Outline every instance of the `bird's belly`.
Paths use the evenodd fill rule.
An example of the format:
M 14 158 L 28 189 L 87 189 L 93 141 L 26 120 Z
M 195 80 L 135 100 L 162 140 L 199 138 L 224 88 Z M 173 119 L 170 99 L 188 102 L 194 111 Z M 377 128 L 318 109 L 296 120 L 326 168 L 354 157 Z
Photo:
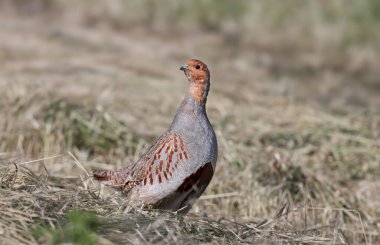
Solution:
M 156 208 L 165 209 L 175 211 L 188 204 L 191 205 L 200 196 L 211 180 L 213 173 L 213 168 L 211 163 L 205 164 L 192 174 L 185 176 L 182 178 L 174 178 L 169 181 L 154 185 L 145 185 L 140 186 L 133 191 L 131 198 L 140 202 L 146 205 L 151 205 Z

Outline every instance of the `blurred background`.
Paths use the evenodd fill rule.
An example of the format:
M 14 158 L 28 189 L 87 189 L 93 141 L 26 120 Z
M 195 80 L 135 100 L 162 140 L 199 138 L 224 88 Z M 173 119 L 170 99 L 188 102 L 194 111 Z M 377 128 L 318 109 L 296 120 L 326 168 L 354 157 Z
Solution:
M 380 0 L 299 1 L 295 0 L 274 1 L 210 0 L 181 1 L 129 0 L 101 0 L 83 1 L 61 0 L 0 0 L 0 160 L 4 171 L 10 171 L 10 162 L 26 162 L 43 158 L 44 160 L 29 166 L 36 173 L 58 178 L 47 183 L 68 188 L 67 183 L 57 177 L 72 176 L 81 185 L 79 177 L 83 172 L 66 152 L 71 151 L 86 169 L 93 167 L 113 168 L 124 166 L 137 159 L 150 143 L 167 129 L 187 88 L 187 82 L 179 67 L 190 58 L 200 59 L 209 66 L 211 73 L 211 88 L 207 106 L 209 118 L 217 134 L 220 150 L 217 172 L 203 200 L 199 200 L 192 213 L 206 213 L 212 217 L 233 219 L 239 222 L 267 217 L 286 200 L 295 206 L 307 203 L 323 207 L 341 208 L 340 212 L 330 210 L 321 215 L 321 224 L 335 222 L 340 213 L 338 226 L 353 243 L 376 244 L 379 238 L 380 199 L 378 194 L 380 170 L 379 139 L 380 125 Z M 347 214 L 345 209 L 362 211 L 363 220 Z M 327 230 L 317 234 L 326 237 L 338 237 Z M 359 226 L 362 221 L 369 232 L 366 237 Z M 21 185 L 32 185 L 24 179 Z M 53 210 L 50 215 L 63 215 Z M 8 188 L 13 185 L 2 182 Z
M 128 70 L 141 69 L 141 74 L 149 76 L 150 72 L 155 71 L 161 75 L 173 76 L 177 75 L 173 69 L 192 56 L 204 60 L 211 66 L 215 87 L 221 87 L 227 84 L 235 89 L 231 94 L 238 94 L 240 86 L 249 86 L 252 94 L 258 91 L 277 96 L 284 96 L 331 105 L 350 105 L 376 108 L 380 102 L 380 87 L 378 63 L 379 59 L 379 41 L 380 3 L 376 0 L 350 1 L 281 1 L 256 1 L 202 0 L 181 2 L 168 0 L 162 3 L 153 0 L 131 1 L 116 0 L 85 3 L 55 0 L 1 0 L 1 61 L 5 74 L 11 64 L 29 65 L 29 69 L 57 70 L 71 74 L 73 68 L 77 73 L 90 68 L 103 70 L 109 67 L 122 70 L 126 74 Z M 109 87 L 114 86 L 114 79 L 109 79 Z

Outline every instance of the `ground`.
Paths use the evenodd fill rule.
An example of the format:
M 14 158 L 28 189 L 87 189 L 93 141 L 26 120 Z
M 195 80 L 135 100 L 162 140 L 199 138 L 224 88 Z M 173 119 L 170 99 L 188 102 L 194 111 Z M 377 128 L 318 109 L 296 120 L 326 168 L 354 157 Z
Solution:
M 101 244 L 177 243 L 188 244 L 200 243 L 223 244 L 247 243 L 262 244 L 378 244 L 380 240 L 380 198 L 377 194 L 380 187 L 380 124 L 379 37 L 380 7 L 375 0 L 347 4 L 343 1 L 298 3 L 294 1 L 237 2 L 196 0 L 193 4 L 167 1 L 167 5 L 160 5 L 153 1 L 93 1 L 93 5 L 71 1 L 7 1 L 0 1 L 0 210 L 0 244 L 48 243 Z M 211 71 L 211 88 L 207 105 L 208 114 L 216 132 L 219 145 L 219 155 L 216 173 L 209 187 L 187 216 L 183 217 L 169 212 L 131 209 L 123 196 L 93 182 L 89 176 L 92 166 L 113 169 L 135 161 L 154 140 L 167 129 L 187 88 L 187 82 L 179 67 L 190 58 L 198 58 L 208 64 Z

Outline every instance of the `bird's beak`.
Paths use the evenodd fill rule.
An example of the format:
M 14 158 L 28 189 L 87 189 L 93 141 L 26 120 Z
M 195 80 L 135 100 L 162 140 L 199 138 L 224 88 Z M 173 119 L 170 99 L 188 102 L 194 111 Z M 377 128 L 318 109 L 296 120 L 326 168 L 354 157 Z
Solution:
M 181 66 L 180 69 L 180 70 L 185 71 L 188 69 L 188 65 L 185 64 Z

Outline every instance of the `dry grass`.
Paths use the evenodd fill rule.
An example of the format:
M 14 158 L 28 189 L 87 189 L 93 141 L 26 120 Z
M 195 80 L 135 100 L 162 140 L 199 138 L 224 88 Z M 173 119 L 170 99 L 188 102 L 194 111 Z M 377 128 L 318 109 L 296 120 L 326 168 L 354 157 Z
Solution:
M 375 1 L 365 1 L 361 4 L 327 3 L 298 4 L 294 1 L 286 1 L 277 9 L 274 1 L 244 3 L 231 7 L 231 1 L 224 1 L 216 7 L 215 2 L 200 0 L 194 5 L 173 3 L 168 7 L 157 5 L 152 1 L 102 1 L 91 6 L 67 1 L 20 1 L 1 1 L 0 63 L 0 244 L 73 243 L 81 244 L 170 243 L 192 244 L 197 243 L 226 244 L 244 243 L 263 244 L 378 244 L 380 240 L 380 200 L 377 194 L 380 184 L 380 129 L 378 65 L 378 15 Z M 148 145 L 167 128 L 186 89 L 186 82 L 177 67 L 190 57 L 197 57 L 209 63 L 212 74 L 212 86 L 208 103 L 208 112 L 217 134 L 220 150 L 216 175 L 206 192 L 186 217 L 153 210 L 131 210 L 123 197 L 93 183 L 84 171 L 94 167 L 112 168 L 124 166 L 137 159 Z M 213 10 L 210 15 L 203 14 L 206 7 Z

